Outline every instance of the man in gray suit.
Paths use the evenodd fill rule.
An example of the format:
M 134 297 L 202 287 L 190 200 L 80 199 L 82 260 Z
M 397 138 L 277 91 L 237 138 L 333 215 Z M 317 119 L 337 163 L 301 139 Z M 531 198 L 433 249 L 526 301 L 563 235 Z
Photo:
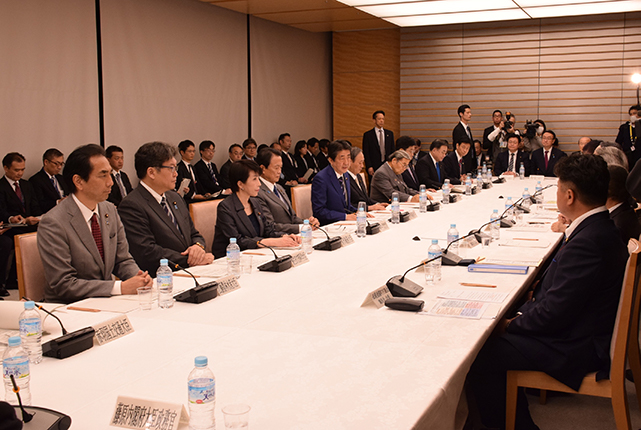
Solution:
M 214 260 L 213 254 L 205 252 L 205 240 L 195 228 L 189 214 L 187 206 L 183 199 L 174 191 L 177 174 L 176 167 L 175 150 L 173 146 L 159 142 L 151 142 L 141 146 L 135 154 L 135 169 L 140 182 L 137 188 L 127 195 L 118 208 L 126 232 L 132 255 L 139 266 L 153 274 L 157 270 L 161 259 L 165 258 L 184 267 L 208 264 Z
M 419 202 L 419 192 L 408 187 L 402 179 L 401 174 L 406 170 L 408 165 L 411 160 L 411 156 L 404 150 L 396 150 L 389 158 L 375 173 L 372 179 L 371 188 L 371 198 L 376 201 L 387 202 L 391 200 L 393 192 L 399 192 L 399 201 L 404 202 Z
M 261 185 L 257 196 L 265 210 L 264 214 L 268 221 L 274 223 L 275 230 L 293 234 L 298 234 L 303 225 L 303 220 L 294 211 L 284 188 L 277 183 L 280 178 L 282 167 L 282 158 L 280 152 L 271 148 L 263 148 L 255 159 L 261 168 Z M 309 223 L 314 229 L 320 225 L 319 221 L 313 217 L 309 217 Z
M 147 272 L 143 273 L 130 255 L 124 229 L 114 205 L 105 201 L 109 195 L 113 182 L 110 175 L 111 169 L 103 148 L 97 145 L 91 144 L 77 148 L 70 154 L 63 172 L 63 177 L 70 188 L 71 196 L 63 200 L 42 217 L 38 231 L 38 247 L 48 285 L 44 288 L 46 301 L 69 303 L 89 297 L 100 297 L 123 294 L 136 294 L 137 288 L 151 285 L 152 281 Z M 114 281 L 113 274 L 121 280 Z

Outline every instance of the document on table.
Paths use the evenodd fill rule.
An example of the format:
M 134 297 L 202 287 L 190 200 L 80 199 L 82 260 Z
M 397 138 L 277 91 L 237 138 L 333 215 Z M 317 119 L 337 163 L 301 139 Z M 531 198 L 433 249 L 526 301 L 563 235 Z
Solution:
M 529 224 L 525 225 L 517 225 L 509 229 L 513 232 L 527 232 L 546 233 L 551 232 L 550 224 Z
M 525 238 L 520 239 L 516 238 L 514 239 L 509 239 L 499 242 L 499 246 L 514 247 L 542 248 L 546 248 L 550 245 L 550 241 L 546 241 L 537 239 Z
M 501 303 L 508 297 L 509 293 L 476 290 L 472 291 L 468 290 L 444 290 L 438 294 L 437 298 L 445 299 L 460 300 L 473 301 L 491 303 Z
M 487 258 L 476 264 L 499 265 L 510 265 L 538 267 L 541 263 L 543 259 L 507 259 L 491 258 Z
M 115 296 L 108 298 L 90 298 L 79 301 L 72 304 L 70 306 L 78 308 L 92 309 L 109 312 L 120 313 L 127 313 L 138 309 L 139 305 L 137 296 Z
M 477 301 L 451 300 L 443 299 L 445 300 L 439 300 L 430 308 L 426 311 L 420 312 L 418 313 L 424 315 L 439 316 L 452 317 L 470 319 L 480 319 L 489 304 Z

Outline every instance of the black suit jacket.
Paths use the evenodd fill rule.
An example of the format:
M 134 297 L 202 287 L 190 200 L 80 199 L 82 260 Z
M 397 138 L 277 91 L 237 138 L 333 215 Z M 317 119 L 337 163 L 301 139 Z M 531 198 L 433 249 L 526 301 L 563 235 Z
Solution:
M 178 175 L 176 178 L 176 192 L 178 192 L 178 188 L 184 179 L 186 178 L 190 180 L 189 185 L 189 191 L 183 197 L 188 204 L 193 201 L 192 199 L 196 193 L 198 186 L 198 180 L 194 181 L 194 179 L 186 166 L 184 161 L 179 161 L 177 169 Z M 194 176 L 196 176 L 196 171 L 194 170 L 194 166 L 190 167 L 194 173 Z
M 510 153 L 509 151 L 505 151 L 498 154 L 495 162 L 493 171 L 494 175 L 498 176 L 504 172 L 508 170 Z M 526 175 L 530 173 L 530 165 L 529 154 L 524 152 L 525 151 L 518 150 L 515 159 L 515 169 L 518 175 L 518 173 L 522 162 L 525 168 Z
M 43 168 L 29 179 L 29 182 L 32 186 L 41 209 L 45 213 L 55 206 L 56 206 L 57 202 L 61 197 L 59 193 L 56 190 L 49 177 Z M 55 175 L 55 176 L 61 190 L 65 196 L 69 196 L 69 189 L 61 174 Z
M 534 299 L 525 303 L 519 310 L 522 314 L 514 319 L 508 327 L 504 338 L 532 362 L 537 364 L 541 370 L 577 391 L 584 376 L 591 371 L 609 369 L 609 347 L 617 310 L 627 256 L 627 251 L 614 224 L 610 219 L 607 210 L 588 217 L 576 227 L 561 249 L 557 252 L 534 293 Z M 595 368 L 595 363 L 601 363 L 601 369 Z
M 319 171 L 323 170 L 325 167 L 329 166 L 329 162 L 327 157 L 321 150 L 315 157 L 317 161 Z
M 545 167 L 544 148 L 540 148 L 532 152 L 530 162 L 530 174 L 537 175 L 542 175 L 550 177 L 555 177 L 554 171 L 554 167 L 561 158 L 567 156 L 567 154 L 561 150 L 553 146 L 550 151 L 547 170 Z
M 230 188 L 229 175 L 229 169 L 231 166 L 232 162 L 231 160 L 227 160 L 221 167 L 220 172 L 220 183 L 223 189 L 225 189 Z M 246 159 L 248 158 L 243 158 Z
M 281 151 L 282 165 L 282 172 L 281 172 L 284 177 L 284 182 L 296 180 L 300 177 L 297 174 L 297 166 L 293 155 L 289 154 L 284 151 Z
M 190 246 L 199 243 L 205 248 L 205 240 L 195 228 L 192 221 L 186 203 L 175 191 L 166 191 L 165 197 L 180 228 L 180 232 L 175 226 L 163 208 L 143 185 L 138 185 L 136 189 L 125 197 L 118 208 L 118 212 L 123 223 L 129 245 L 129 251 L 140 268 L 149 271 L 152 278 L 158 268 L 160 259 L 166 258 L 184 267 L 188 267 L 188 256 L 180 254 Z
M 107 201 L 112 202 L 115 206 L 119 206 L 123 198 L 121 191 L 116 181 L 115 177 L 112 173 L 111 175 L 113 183 L 110 194 L 107 199 Z M 127 174 L 121 170 L 120 175 L 127 194 L 131 193 L 133 189 Z
M 444 169 L 446 178 L 450 179 L 450 182 L 455 185 L 461 184 L 460 178 L 462 174 L 468 173 L 466 167 L 466 161 L 464 156 L 462 160 L 463 162 L 463 170 L 461 171 L 458 160 L 457 156 L 456 151 L 452 151 L 445 157 L 442 163 L 442 169 Z
M 18 182 L 25 201 L 24 206 L 16 194 L 13 188 L 4 175 L 0 180 L 0 205 L 6 209 L 7 218 L 2 221 L 8 222 L 8 217 L 12 216 L 20 215 L 24 217 L 35 216 L 39 216 L 43 214 L 35 193 L 30 183 L 26 180 L 22 179 Z M 20 233 L 27 232 L 26 228 Z
M 357 180 L 354 180 L 348 171 L 350 187 L 350 201 L 352 206 L 358 208 L 358 202 L 364 201 L 368 207 L 377 203 L 378 203 L 369 197 L 365 187 L 364 181 L 361 185 L 362 177 L 359 175 L 357 175 Z
M 322 169 L 319 166 L 317 158 L 310 152 L 309 152 L 305 155 L 305 159 L 307 163 L 308 167 L 314 169 L 316 173 Z
M 420 187 L 420 185 L 414 164 L 411 161 L 407 168 L 401 175 L 406 185 L 411 189 L 418 191 Z
M 471 170 L 476 169 L 475 150 L 473 142 L 473 138 L 470 138 L 467 133 L 461 122 L 459 122 L 454 128 L 452 133 L 453 143 L 453 148 L 455 151 L 457 143 L 464 139 L 469 139 L 471 145 L 470 149 L 468 153 L 464 158 L 467 168 Z M 470 135 L 472 134 L 470 127 Z
M 211 162 L 211 165 L 214 171 L 214 177 L 212 177 L 211 173 L 204 161 L 201 159 L 193 166 L 197 181 L 197 187 L 196 189 L 198 194 L 212 194 L 223 190 L 220 181 L 220 176 L 215 163 Z
M 313 166 L 308 166 L 307 159 L 304 157 L 299 156 L 301 155 L 295 155 L 293 157 L 296 164 L 296 174 L 298 178 L 299 178 L 303 177 L 309 168 L 313 168 Z
M 619 231 L 623 242 L 627 243 L 631 238 L 639 240 L 641 233 L 641 226 L 633 208 L 632 208 L 628 202 L 623 202 L 620 206 L 610 213 L 610 217 Z
M 363 134 L 362 143 L 362 148 L 364 155 L 366 169 L 373 168 L 375 172 L 383 163 L 381 160 L 381 156 L 379 143 L 375 128 L 371 129 Z M 394 139 L 394 132 L 383 128 L 385 139 L 385 161 L 394 151 L 395 146 Z
M 443 182 L 446 177 L 445 170 L 441 162 L 441 180 L 439 180 L 437 169 L 430 154 L 419 159 L 416 166 L 416 171 L 420 184 L 424 184 L 428 188 L 439 189 L 442 185 Z

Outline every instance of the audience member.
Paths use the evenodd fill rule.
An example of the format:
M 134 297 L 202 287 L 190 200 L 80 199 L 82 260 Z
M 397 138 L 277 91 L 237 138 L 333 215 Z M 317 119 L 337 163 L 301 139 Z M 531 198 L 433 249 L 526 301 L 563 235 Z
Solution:
M 401 136 L 396 141 L 396 150 L 403 150 L 409 154 L 411 158 L 407 167 L 401 176 L 406 185 L 411 189 L 418 191 L 420 187 L 415 169 L 415 163 L 417 160 L 415 157 L 419 149 L 416 139 L 409 136 Z
M 538 119 L 533 122 L 538 126 L 536 129 L 526 129 L 522 137 L 523 151 L 531 153 L 543 147 L 542 138 L 543 133 L 547 130 L 546 126 L 543 120 Z
M 641 142 L 638 138 L 639 134 L 636 129 L 639 119 L 639 111 L 641 110 L 641 106 L 635 105 L 629 108 L 628 112 L 629 116 L 629 120 L 622 124 L 620 127 L 615 141 L 621 145 L 628 158 L 630 168 L 634 167 L 635 163 L 639 159 L 641 151 L 638 146 L 641 144 Z
M 296 172 L 298 177 L 304 177 L 310 168 L 314 171 L 313 166 L 309 166 L 306 158 L 307 152 L 307 145 L 305 140 L 301 140 L 297 142 L 294 151 L 294 160 L 296 164 Z M 308 178 L 310 181 L 311 175 Z
M 606 162 L 609 166 L 614 165 L 620 166 L 624 168 L 627 173 L 628 169 L 628 159 L 623 151 L 616 146 L 604 146 L 602 142 L 594 151 L 594 155 L 598 155 L 602 157 Z
M 370 178 L 374 175 L 375 171 L 384 163 L 394 150 L 394 135 L 392 131 L 383 128 L 385 120 L 385 112 L 381 110 L 377 110 L 372 114 L 374 128 L 365 132 L 362 138 L 362 145 L 365 161 L 366 170 Z
M 281 146 L 279 142 L 273 142 L 269 147 L 273 149 L 275 149 L 279 151 L 283 151 L 282 150 Z
M 119 205 L 126 195 L 132 191 L 132 186 L 127 174 L 122 170 L 124 163 L 124 151 L 119 146 L 111 145 L 106 150 L 106 155 L 112 169 L 111 174 L 114 185 L 107 200 L 117 206 Z
M 0 180 L 0 207 L 3 207 L 6 211 L 8 218 L 3 220 L 19 223 L 24 223 L 31 228 L 22 228 L 19 233 L 35 231 L 39 221 L 39 217 L 42 213 L 37 196 L 31 184 L 26 180 L 22 180 L 25 170 L 25 166 L 26 162 L 24 156 L 16 152 L 10 152 L 3 159 L 3 166 L 5 174 Z
M 416 166 L 416 171 L 420 184 L 424 184 L 427 188 L 438 189 L 441 187 L 446 177 L 445 171 L 441 163 L 447 154 L 448 146 L 447 140 L 435 139 L 430 146 L 430 151 L 428 155 L 420 158 Z
M 48 211 L 69 194 L 69 190 L 60 173 L 64 165 L 64 156 L 58 149 L 50 148 L 43 153 L 43 165 L 42 169 L 31 177 L 29 181 L 33 188 L 38 202 L 43 213 Z
M 464 182 L 467 174 L 475 170 L 466 164 L 465 158 L 470 149 L 470 142 L 466 139 L 462 139 L 457 145 L 455 150 L 446 155 L 442 162 L 442 166 L 444 170 L 446 178 L 450 179 L 451 183 L 456 185 Z
M 201 159 L 195 164 L 194 169 L 197 179 L 198 193 L 203 195 L 205 198 L 214 197 L 218 197 L 222 194 L 230 194 L 229 190 L 222 187 L 218 170 L 216 165 L 213 161 L 215 150 L 215 143 L 209 140 L 205 140 L 200 143 L 199 148 Z
M 630 203 L 633 200 L 625 186 L 628 175 L 627 170 L 618 165 L 609 165 L 608 168 L 610 174 L 610 178 L 608 190 L 608 198 L 606 203 L 610 216 L 621 235 L 622 241 L 627 244 L 630 238 L 639 240 L 641 233 L 641 226 L 633 208 Z
M 313 169 L 315 173 L 318 173 L 321 169 L 318 163 L 317 156 L 320 151 L 319 144 L 319 140 L 314 137 L 307 140 L 307 153 L 305 157 L 308 166 Z
M 373 200 L 378 201 L 391 201 L 393 192 L 398 192 L 399 196 L 399 201 L 406 202 L 419 202 L 419 192 L 409 188 L 403 180 L 401 175 L 406 169 L 411 160 L 411 156 L 403 150 L 398 150 L 389 156 L 389 160 L 385 163 L 377 170 L 372 178 L 371 187 L 371 195 Z
M 475 152 L 475 158 L 477 169 L 481 167 L 482 167 L 483 163 L 486 163 L 491 160 L 490 156 L 483 150 L 482 144 L 480 140 L 476 139 L 475 139 L 473 143 L 474 144 Z M 471 173 L 475 173 L 474 171 Z
M 596 149 L 601 143 L 603 141 L 597 140 L 591 140 L 583 146 L 582 151 L 583 154 L 593 154 Z
M 529 155 L 522 150 L 519 150 L 519 144 L 521 141 L 521 135 L 511 134 L 507 136 L 507 150 L 498 155 L 494 164 L 494 175 L 498 176 L 503 175 L 507 175 L 518 176 L 520 172 L 520 166 L 523 165 L 525 169 L 526 174 L 530 174 L 530 162 Z
M 229 173 L 232 194 L 226 198 L 218 205 L 213 247 L 212 252 L 216 258 L 225 256 L 230 237 L 236 238 L 240 250 L 261 248 L 265 246 L 274 247 L 295 247 L 301 243 L 300 237 L 292 234 L 285 234 L 276 230 L 273 224 L 266 219 L 263 208 L 257 196 L 261 185 L 259 177 L 260 167 L 252 160 L 241 160 L 232 164 Z
M 493 124 L 484 130 L 483 139 L 483 149 L 485 149 L 492 160 L 494 161 L 500 152 L 504 151 L 507 146 L 506 133 L 504 129 L 505 122 L 504 122 L 501 110 L 498 109 L 493 111 L 492 118 Z M 476 156 L 478 156 L 478 152 L 476 152 Z
M 578 141 L 578 151 L 573 152 L 572 155 L 577 154 L 582 154 L 584 146 L 592 140 L 590 137 L 580 137 Z
M 325 168 L 329 165 L 328 154 L 328 149 L 330 142 L 328 139 L 319 139 L 319 151 L 316 156 L 319 168 L 319 170 L 323 170 Z
M 178 148 L 181 158 L 181 160 L 178 164 L 177 171 L 178 175 L 176 181 L 175 189 L 178 193 L 183 195 L 185 202 L 189 203 L 196 201 L 204 200 L 205 198 L 202 194 L 198 194 L 198 183 L 194 168 L 191 164 L 192 161 L 195 157 L 195 144 L 190 140 L 184 140 L 179 143 Z M 184 179 L 189 179 L 189 184 L 181 190 L 178 190 Z
M 247 151 L 243 152 L 243 148 L 237 144 L 233 144 L 228 148 L 229 159 L 221 166 L 220 173 L 220 178 L 221 186 L 225 189 L 230 189 L 230 184 L 228 176 L 229 174 L 229 169 L 232 163 L 240 160 L 241 159 L 250 159 L 247 156 Z M 251 160 L 256 162 L 255 157 L 255 152 Z
M 453 143 L 453 148 L 455 151 L 457 144 L 464 140 L 471 142 L 474 140 L 472 134 L 469 124 L 472 117 L 471 109 L 469 105 L 465 104 L 460 106 L 457 111 L 459 118 L 459 123 L 454 128 L 452 133 Z M 473 147 L 464 158 L 467 167 L 474 170 L 477 166 L 474 164 L 476 155 Z
M 69 155 L 62 175 L 70 188 L 71 196 L 60 203 L 43 216 L 38 233 L 38 247 L 47 283 L 45 287 L 45 297 L 47 301 L 57 303 L 71 303 L 85 298 L 137 293 L 137 288 L 152 285 L 152 280 L 148 273 L 141 271 L 129 253 L 124 228 L 114 205 L 106 201 L 112 186 L 111 167 L 102 148 L 98 145 L 90 144 L 78 148 Z M 114 275 L 119 279 L 114 281 Z
M 292 143 L 291 137 L 289 133 L 284 133 L 279 136 L 278 141 L 281 147 L 283 163 L 281 185 L 285 185 L 290 187 L 298 185 L 298 183 L 306 183 L 306 180 L 298 176 L 297 171 L 297 165 L 292 155 L 289 153 Z
M 364 156 L 360 147 L 351 147 L 350 154 L 351 163 L 348 172 L 350 184 L 350 201 L 352 206 L 357 208 L 360 202 L 365 202 L 368 210 L 382 210 L 387 207 L 387 203 L 382 202 L 378 202 L 369 197 L 367 189 L 362 175 L 361 174 L 364 168 Z
M 542 175 L 550 177 L 555 176 L 554 169 L 557 162 L 562 158 L 568 156 L 562 151 L 552 145 L 557 141 L 556 134 L 551 130 L 546 130 L 542 136 L 542 143 L 543 147 L 532 152 L 530 162 L 531 170 L 530 174 L 537 175 Z
M 174 190 L 177 174 L 176 170 L 175 149 L 170 145 L 159 142 L 151 142 L 141 146 L 135 154 L 135 167 L 140 183 L 121 203 L 118 209 L 127 237 L 131 254 L 140 268 L 150 273 L 155 274 L 160 264 L 160 259 L 165 258 L 184 267 L 189 267 L 212 263 L 213 255 L 205 252 L 205 240 L 195 228 L 191 219 L 187 205 Z
M 244 152 L 242 158 L 254 161 L 257 154 L 257 143 L 253 138 L 249 138 L 244 140 L 242 144 L 242 148 Z M 222 174 L 222 167 L 221 172 Z

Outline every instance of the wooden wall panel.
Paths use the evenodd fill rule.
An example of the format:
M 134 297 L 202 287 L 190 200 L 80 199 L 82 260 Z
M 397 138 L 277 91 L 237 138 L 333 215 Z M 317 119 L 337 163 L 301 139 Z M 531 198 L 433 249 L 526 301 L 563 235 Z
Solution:
M 361 146 L 362 134 L 373 127 L 372 112 L 381 109 L 386 113 L 385 128 L 391 129 L 398 137 L 400 121 L 400 29 L 335 33 L 333 35 L 333 139 L 346 139 L 356 146 Z

